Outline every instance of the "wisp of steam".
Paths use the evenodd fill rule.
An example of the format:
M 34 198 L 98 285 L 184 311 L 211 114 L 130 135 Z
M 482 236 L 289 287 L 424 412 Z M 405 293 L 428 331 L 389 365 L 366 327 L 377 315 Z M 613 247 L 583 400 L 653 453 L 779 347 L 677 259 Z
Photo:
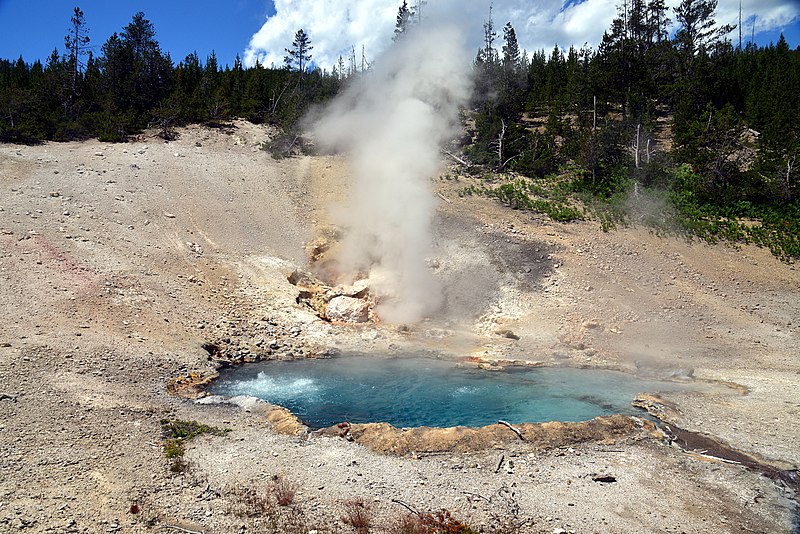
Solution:
M 441 166 L 440 145 L 456 133 L 460 109 L 467 101 L 471 93 L 470 60 L 461 31 L 457 27 L 424 25 L 421 31 L 412 32 L 375 61 L 373 70 L 357 79 L 323 111 L 310 129 L 320 146 L 347 153 L 352 176 L 350 203 L 336 222 L 347 229 L 338 261 L 346 273 L 370 272 L 370 284 L 380 301 L 377 311 L 381 318 L 392 323 L 413 323 L 436 311 L 442 300 L 441 291 L 425 260 L 431 249 L 431 227 L 437 200 L 431 189 L 431 179 Z

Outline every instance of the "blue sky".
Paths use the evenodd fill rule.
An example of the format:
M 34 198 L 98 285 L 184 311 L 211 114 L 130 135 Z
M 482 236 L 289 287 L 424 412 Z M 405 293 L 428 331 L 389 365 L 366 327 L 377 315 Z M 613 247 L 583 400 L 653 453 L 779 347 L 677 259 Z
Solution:
M 136 0 L 0 0 L 0 57 L 15 59 L 21 55 L 29 62 L 48 57 L 55 47 L 64 53 L 64 38 L 69 28 L 74 7 L 79 6 L 84 13 L 95 55 L 99 55 L 102 44 L 115 32 L 119 32 L 129 23 L 136 12 L 142 11 L 155 27 L 156 37 L 163 51 L 168 52 L 176 63 L 196 50 L 202 62 L 215 49 L 219 64 L 232 64 L 237 53 L 242 57 L 252 36 L 264 23 L 268 15 L 275 13 L 272 0 Z
M 237 53 L 251 64 L 257 57 L 265 64 L 282 64 L 282 58 L 297 29 L 303 27 L 311 38 L 315 63 L 330 69 L 340 54 L 347 56 L 354 47 L 360 57 L 362 46 L 369 60 L 373 60 L 390 41 L 399 0 L 107 0 L 0 0 L 0 57 L 14 59 L 21 55 L 29 62 L 47 58 L 55 47 L 64 53 L 64 42 L 73 8 L 77 5 L 83 9 L 96 53 L 112 33 L 120 31 L 139 10 L 154 24 L 163 51 L 168 52 L 176 63 L 195 50 L 203 61 L 215 49 L 220 65 L 232 64 Z M 514 24 L 521 46 L 529 51 L 544 48 L 550 51 L 556 43 L 563 48 L 587 42 L 594 47 L 615 14 L 616 0 L 493 0 L 495 25 L 498 31 L 508 19 Z M 791 48 L 800 46 L 800 0 L 742 0 L 745 21 L 756 21 L 755 41 L 762 45 L 777 41 L 782 30 Z M 428 10 L 456 8 L 473 38 L 469 44 L 477 49 L 481 36 L 481 26 L 488 13 L 489 0 L 431 0 Z M 737 22 L 739 0 L 719 0 L 717 22 Z M 744 22 L 743 34 L 746 42 L 751 34 L 751 22 Z M 678 0 L 667 0 L 667 5 L 677 4 Z M 730 38 L 738 41 L 738 30 Z

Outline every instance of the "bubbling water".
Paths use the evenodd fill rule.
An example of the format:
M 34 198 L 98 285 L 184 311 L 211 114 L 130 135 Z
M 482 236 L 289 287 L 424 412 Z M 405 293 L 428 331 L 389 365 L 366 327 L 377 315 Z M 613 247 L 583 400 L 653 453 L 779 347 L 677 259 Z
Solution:
M 625 373 L 593 369 L 553 368 L 525 368 L 502 372 L 491 372 L 457 366 L 454 361 L 416 357 L 388 358 L 359 356 L 346 356 L 327 360 L 272 361 L 242 366 L 225 372 L 211 387 L 212 393 L 228 396 L 249 395 L 286 407 L 311 428 L 323 428 L 345 421 L 356 423 L 387 422 L 397 427 L 436 426 L 482 426 L 504 420 L 514 423 L 556 421 L 580 421 L 614 413 L 643 414 L 630 405 L 636 393 L 670 391 L 690 387 L 685 384 L 639 379 Z

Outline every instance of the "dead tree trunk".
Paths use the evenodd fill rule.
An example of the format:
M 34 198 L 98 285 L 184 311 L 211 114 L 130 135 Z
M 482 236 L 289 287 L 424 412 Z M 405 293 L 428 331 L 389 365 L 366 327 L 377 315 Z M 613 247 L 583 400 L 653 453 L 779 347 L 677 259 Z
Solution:
M 498 137 L 498 147 L 497 151 L 498 155 L 498 165 L 502 168 L 504 160 L 503 155 L 503 147 L 504 139 L 506 132 L 506 124 L 504 120 L 505 119 L 501 119 L 501 124 L 502 126 L 501 131 Z
M 276 112 L 280 101 L 287 89 L 290 85 L 290 83 L 284 84 L 284 86 L 280 93 L 281 94 L 277 94 L 277 88 L 273 89 L 272 96 L 272 105 L 270 109 L 270 115 L 274 115 Z

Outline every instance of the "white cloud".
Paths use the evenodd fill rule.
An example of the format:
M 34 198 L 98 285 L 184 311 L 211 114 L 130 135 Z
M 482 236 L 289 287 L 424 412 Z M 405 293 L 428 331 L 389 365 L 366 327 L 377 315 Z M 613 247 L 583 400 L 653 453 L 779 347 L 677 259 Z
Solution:
M 742 28 L 743 40 L 748 40 L 753 30 L 752 25 L 755 21 L 755 33 L 782 29 L 800 20 L 800 5 L 797 1 L 775 0 L 742 0 Z M 733 24 L 738 25 L 739 15 L 739 0 L 720 0 L 717 10 L 715 19 L 720 24 Z M 738 42 L 738 28 L 729 37 L 733 40 Z
M 257 58 L 263 65 L 282 66 L 285 49 L 290 47 L 297 30 L 302 28 L 309 35 L 313 48 L 312 53 L 314 62 L 323 67 L 330 68 L 340 56 L 348 57 L 351 52 L 351 47 L 355 47 L 360 61 L 362 45 L 368 57 L 373 57 L 383 49 L 393 30 L 397 8 L 391 0 L 275 0 L 276 14 L 268 19 L 259 31 L 253 36 L 244 56 L 245 64 L 251 66 Z
M 257 58 L 265 65 L 282 65 L 285 49 L 289 47 L 297 30 L 303 28 L 311 38 L 315 64 L 331 69 L 340 55 L 348 57 L 353 46 L 360 62 L 362 45 L 369 61 L 374 59 L 390 44 L 400 0 L 275 0 L 276 12 L 252 38 L 245 55 L 245 64 L 252 65 Z M 521 46 L 528 51 L 541 49 L 550 50 L 556 44 L 563 48 L 573 45 L 580 47 L 586 42 L 595 48 L 616 15 L 617 0 L 589 0 L 565 2 L 561 0 L 493 0 L 493 18 L 500 46 L 503 25 L 510 21 L 515 28 Z M 744 35 L 749 36 L 754 13 L 756 33 L 783 28 L 800 20 L 800 8 L 796 0 L 742 0 Z M 489 1 L 463 0 L 429 0 L 426 9 L 431 16 L 441 15 L 461 23 L 466 29 L 472 46 L 476 51 L 482 39 L 482 25 L 489 12 Z M 716 17 L 718 23 L 738 24 L 739 0 L 719 0 Z M 669 8 L 678 4 L 680 0 L 667 0 Z M 730 37 L 738 40 L 738 29 Z

